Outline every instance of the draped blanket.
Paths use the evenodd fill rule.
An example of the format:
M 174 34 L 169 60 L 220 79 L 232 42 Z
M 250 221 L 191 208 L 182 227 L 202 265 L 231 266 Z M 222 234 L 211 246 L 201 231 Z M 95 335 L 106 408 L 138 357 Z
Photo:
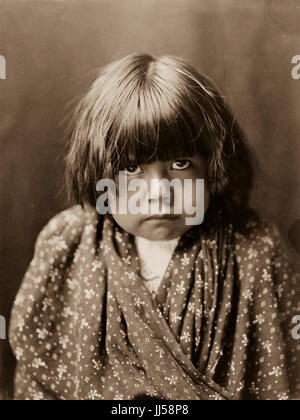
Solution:
M 291 333 L 293 316 L 299 313 L 299 278 L 290 268 L 281 248 L 279 235 L 272 226 L 257 219 L 249 220 L 242 233 L 221 220 L 217 227 L 211 228 L 205 224 L 194 227 L 182 237 L 173 255 L 155 299 L 150 294 L 139 274 L 139 263 L 133 237 L 119 228 L 111 218 L 100 219 L 95 210 L 75 206 L 53 218 L 38 237 L 33 258 L 16 299 L 11 318 L 10 342 L 18 361 L 15 384 L 15 399 L 137 399 L 179 400 L 252 399 L 288 399 L 299 395 L 299 351 Z

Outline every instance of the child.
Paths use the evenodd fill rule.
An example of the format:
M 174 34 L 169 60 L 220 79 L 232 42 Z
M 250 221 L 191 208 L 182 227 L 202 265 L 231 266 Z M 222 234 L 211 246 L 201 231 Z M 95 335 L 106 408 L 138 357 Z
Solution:
M 55 217 L 38 236 L 34 257 L 15 302 L 11 317 L 10 341 L 18 362 L 15 383 L 15 399 L 137 399 L 177 400 L 186 399 L 289 399 L 299 396 L 299 354 L 291 334 L 293 316 L 297 314 L 297 277 L 288 266 L 276 229 L 248 209 L 248 202 L 253 180 L 253 160 L 242 131 L 221 97 L 206 78 L 181 60 L 170 57 L 155 58 L 148 55 L 131 55 L 106 67 L 77 108 L 70 135 L 71 144 L 67 159 L 67 175 L 78 204 Z M 153 179 L 205 180 L 204 223 L 193 226 L 187 225 L 185 210 L 180 215 L 165 211 L 152 215 L 117 212 L 100 216 L 96 210 L 98 181 L 105 178 L 117 180 L 121 173 L 126 174 L 127 180 L 144 180 L 148 186 Z M 162 204 L 165 196 L 160 188 L 141 200 Z M 173 211 L 176 190 L 169 202 Z

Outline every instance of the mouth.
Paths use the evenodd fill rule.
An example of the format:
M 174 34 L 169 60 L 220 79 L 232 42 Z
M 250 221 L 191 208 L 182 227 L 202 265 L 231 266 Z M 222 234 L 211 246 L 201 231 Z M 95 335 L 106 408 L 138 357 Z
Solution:
M 145 220 L 149 221 L 154 220 L 162 220 L 162 221 L 166 220 L 175 221 L 173 220 L 177 220 L 181 217 L 178 215 L 167 214 L 163 214 L 161 215 L 153 215 L 145 219 Z

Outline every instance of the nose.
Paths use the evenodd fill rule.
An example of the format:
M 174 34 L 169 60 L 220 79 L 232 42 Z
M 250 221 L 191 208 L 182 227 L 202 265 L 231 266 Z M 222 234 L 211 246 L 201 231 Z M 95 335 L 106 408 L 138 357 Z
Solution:
M 150 185 L 148 189 L 149 193 L 149 201 L 155 201 L 166 200 L 168 197 L 168 190 L 166 187 L 165 183 L 162 182 L 162 179 L 160 179 L 154 178 L 156 179 L 151 179 Z
M 166 204 L 170 205 L 172 201 L 172 188 L 170 192 L 170 189 L 168 185 L 170 181 L 168 172 L 164 165 L 156 165 L 154 164 L 149 172 L 149 177 L 147 181 L 148 185 L 148 197 L 149 203 L 159 203 Z M 161 182 L 164 180 L 168 182 Z

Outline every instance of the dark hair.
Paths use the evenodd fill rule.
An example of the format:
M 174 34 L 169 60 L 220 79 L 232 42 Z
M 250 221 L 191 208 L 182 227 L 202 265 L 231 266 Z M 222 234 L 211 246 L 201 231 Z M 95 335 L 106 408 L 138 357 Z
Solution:
M 146 54 L 133 54 L 104 67 L 86 95 L 81 100 L 74 114 L 69 133 L 70 145 L 66 160 L 67 166 L 67 182 L 78 203 L 95 205 L 97 199 L 96 184 L 102 178 L 111 178 L 120 170 L 130 163 L 140 164 L 158 160 L 164 161 L 199 154 L 206 157 L 208 163 L 207 178 L 212 195 L 217 201 L 238 207 L 247 207 L 253 182 L 253 169 L 252 152 L 238 123 L 211 82 L 192 67 L 180 59 L 168 56 L 156 58 Z

